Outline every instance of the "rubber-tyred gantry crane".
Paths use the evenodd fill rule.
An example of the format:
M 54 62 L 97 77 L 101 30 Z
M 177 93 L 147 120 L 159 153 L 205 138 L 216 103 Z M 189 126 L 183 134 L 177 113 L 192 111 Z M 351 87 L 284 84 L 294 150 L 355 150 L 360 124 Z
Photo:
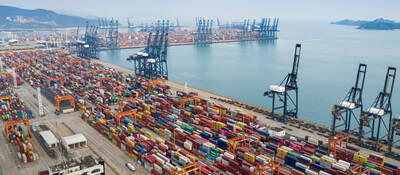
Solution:
M 268 91 L 264 92 L 264 96 L 268 96 L 268 97 L 272 98 L 272 111 L 271 116 L 286 123 L 287 117 L 292 117 L 297 118 L 298 110 L 298 91 L 297 78 L 300 58 L 301 48 L 301 44 L 296 44 L 293 63 L 292 67 L 292 71 L 285 77 L 279 85 L 271 85 Z M 277 109 L 282 109 L 282 116 L 280 117 L 275 113 Z M 281 103 L 282 101 L 282 106 L 277 106 L 276 103 L 277 98 Z
M 112 84 L 113 80 L 111 77 L 106 77 L 108 78 L 104 78 L 100 79 L 100 88 L 103 88 L 103 85 L 105 81 L 110 81 Z
M 122 116 L 132 116 L 132 118 L 131 118 L 135 125 L 136 125 L 136 112 L 135 110 L 131 110 L 129 111 L 123 112 L 116 114 L 115 118 L 116 118 L 117 127 L 118 126 L 120 126 L 120 120 Z
M 276 160 L 269 159 L 267 163 L 265 165 L 261 165 L 257 168 L 257 172 L 259 172 L 255 174 L 258 175 L 266 175 L 268 173 L 270 175 L 279 175 L 279 169 L 280 167 L 279 162 L 275 161 Z
M 185 106 L 185 103 L 189 101 L 193 100 L 195 105 L 197 104 L 197 101 L 199 101 L 199 97 L 197 96 L 192 97 L 182 98 L 180 101 L 180 106 L 179 106 L 182 110 Z
M 248 147 L 250 150 L 251 146 L 251 140 L 250 136 L 242 136 L 234 138 L 228 140 L 228 151 L 231 151 L 229 152 L 235 153 L 236 151 L 237 145 L 243 142 L 246 143 L 247 140 L 248 144 Z
M 355 84 L 350 90 L 342 101 L 338 104 L 334 105 L 332 112 L 333 117 L 332 120 L 331 136 L 334 136 L 336 128 L 344 126 L 343 132 L 347 133 L 351 133 L 358 128 L 355 126 L 356 128 L 351 129 L 351 120 L 355 120 L 359 126 L 359 122 L 360 123 L 357 116 L 355 114 L 356 110 L 360 108 L 360 112 L 363 111 L 362 95 L 364 84 L 367 69 L 367 65 L 363 64 L 359 64 L 358 70 L 356 78 Z M 339 123 L 339 121 L 343 121 Z
M 55 95 L 55 101 L 56 111 L 57 109 L 60 113 L 61 112 L 61 108 L 60 105 L 61 101 L 69 100 L 71 105 L 74 110 L 75 108 L 75 100 L 73 96 L 71 95 L 67 95 L 61 96 L 57 95 L 56 97 Z
M 51 78 L 47 80 L 48 87 L 50 88 L 51 86 L 51 82 L 54 81 L 58 81 L 60 85 L 63 85 L 63 78 L 61 77 L 57 78 Z
M 6 123 L 5 124 L 5 130 L 7 138 L 7 139 L 10 143 L 9 131 L 9 127 L 18 125 L 23 124 L 27 125 L 28 133 L 29 137 L 31 136 L 30 125 L 29 120 L 25 119 L 21 120 L 15 121 L 9 121 Z
M 92 75 L 93 77 L 100 72 L 103 74 L 104 74 L 104 69 L 95 69 L 94 71 L 93 69 Z
M 134 98 L 125 98 L 127 99 L 123 99 L 119 101 L 119 104 L 120 112 L 124 112 L 123 109 L 124 105 L 123 107 L 124 102 L 131 102 L 133 104 L 135 102 Z
M 9 100 L 11 106 L 12 104 L 12 97 L 10 96 L 0 96 L 0 101 L 5 100 L 3 99 Z
M 339 136 L 333 136 L 328 139 L 328 155 L 333 152 L 334 157 L 336 160 L 336 149 L 337 145 L 342 146 L 343 142 L 345 142 L 347 148 L 349 140 L 349 137 L 341 134 L 337 135 Z
M 396 68 L 392 67 L 388 67 L 384 84 L 384 86 L 382 90 L 374 101 L 370 108 L 369 107 L 366 111 L 362 111 L 360 115 L 359 136 L 359 142 L 362 147 L 365 144 L 361 141 L 364 136 L 370 133 L 370 139 L 375 141 L 375 145 L 374 149 L 379 151 L 379 145 L 381 140 L 388 136 L 391 130 L 392 112 L 391 99 L 395 81 L 396 73 Z M 382 127 L 385 131 L 385 135 L 381 136 L 381 131 Z M 388 123 L 382 118 L 388 115 Z
M 182 168 L 176 172 L 176 175 L 181 175 L 188 174 L 192 172 L 194 172 L 195 175 L 198 175 L 196 174 L 200 175 L 202 174 L 201 171 L 201 167 L 196 164 L 198 163 L 193 163 L 195 164 L 189 165 L 187 166 Z

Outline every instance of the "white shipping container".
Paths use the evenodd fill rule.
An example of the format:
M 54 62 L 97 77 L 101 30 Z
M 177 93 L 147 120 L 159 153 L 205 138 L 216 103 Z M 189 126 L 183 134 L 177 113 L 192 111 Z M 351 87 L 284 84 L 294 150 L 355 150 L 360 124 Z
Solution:
M 319 175 L 332 175 L 328 173 L 321 170 L 320 172 L 319 170 Z
M 184 143 L 184 148 L 188 150 L 192 150 L 192 142 L 188 140 L 187 139 Z
M 307 169 L 309 167 L 301 163 L 297 162 L 296 161 L 295 166 L 303 169 Z
M 338 163 L 339 164 L 345 167 L 347 168 L 345 169 L 349 169 L 350 165 L 350 163 L 342 160 L 339 160 Z
M 342 171 L 346 171 L 347 170 L 346 167 L 345 167 L 342 165 L 338 163 L 336 163 L 332 165 L 332 168 L 337 169 Z
M 305 172 L 306 174 L 311 175 L 318 175 L 318 173 L 312 170 L 308 169 L 306 169 Z
M 156 164 L 154 164 L 154 170 L 160 174 L 162 174 L 163 171 L 161 167 Z

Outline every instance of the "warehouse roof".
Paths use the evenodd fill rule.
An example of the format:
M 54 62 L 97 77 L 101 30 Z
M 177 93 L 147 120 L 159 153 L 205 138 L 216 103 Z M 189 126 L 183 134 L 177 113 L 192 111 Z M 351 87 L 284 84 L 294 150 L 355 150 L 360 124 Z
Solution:
M 59 141 L 58 140 L 55 136 L 50 130 L 45 130 L 47 131 L 41 131 L 40 134 L 45 141 L 48 145 L 57 144 Z
M 84 135 L 82 134 L 78 134 L 74 135 L 68 136 L 62 138 L 65 144 L 69 145 L 83 142 L 87 142 L 87 141 Z

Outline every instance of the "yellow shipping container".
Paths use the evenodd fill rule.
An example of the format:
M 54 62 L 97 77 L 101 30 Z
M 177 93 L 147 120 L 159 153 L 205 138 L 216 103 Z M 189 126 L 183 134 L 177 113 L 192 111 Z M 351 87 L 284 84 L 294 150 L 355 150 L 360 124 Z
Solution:
M 286 156 L 282 156 L 277 154 L 276 157 L 280 159 L 283 159 L 284 161 L 285 157 Z
M 131 140 L 127 140 L 127 143 L 133 147 L 135 146 L 135 143 Z
M 128 129 L 130 132 L 134 132 L 135 130 L 133 126 L 131 124 L 130 126 L 129 124 Z
M 201 160 L 207 160 L 204 158 L 206 157 L 200 154 L 199 157 Z
M 198 131 L 193 131 L 193 134 L 201 135 L 200 134 Z
M 152 138 L 152 134 L 148 131 L 146 131 L 145 136 L 151 139 Z
M 359 162 L 360 158 L 359 160 L 359 155 L 358 154 L 354 154 L 353 159 L 355 162 Z
M 197 161 L 195 160 L 197 159 L 193 156 L 188 154 L 188 155 L 185 156 L 188 158 L 193 162 Z
M 277 155 L 282 156 L 280 157 L 285 157 L 288 152 L 288 151 L 281 148 L 278 148 L 277 151 Z
M 200 118 L 195 118 L 195 121 L 200 121 Z
M 99 121 L 100 123 L 105 124 L 106 124 L 106 121 L 104 119 L 100 118 Z
M 336 163 L 334 162 L 333 162 L 327 159 L 323 158 L 319 159 L 321 160 L 330 164 Z
M 364 163 L 367 162 L 367 158 L 363 156 L 360 155 L 359 157 L 359 161 L 360 163 Z
M 219 130 L 223 127 L 227 126 L 223 123 L 221 122 L 216 122 L 216 129 Z
M 252 163 L 256 162 L 255 161 L 255 155 L 250 153 L 248 155 L 248 161 Z
M 115 133 L 117 131 L 113 128 L 110 128 L 111 133 Z
M 157 132 L 159 132 L 159 129 L 155 127 L 153 129 Z
M 238 122 L 235 124 L 241 128 L 243 128 L 246 124 L 242 122 Z
M 137 156 L 133 154 L 129 154 L 129 156 L 131 156 L 136 162 L 138 159 L 138 157 Z
M 224 154 L 224 150 L 218 147 L 216 149 L 218 150 L 220 154 Z
M 174 154 L 176 158 L 177 157 L 178 158 L 182 156 L 179 152 L 175 152 Z

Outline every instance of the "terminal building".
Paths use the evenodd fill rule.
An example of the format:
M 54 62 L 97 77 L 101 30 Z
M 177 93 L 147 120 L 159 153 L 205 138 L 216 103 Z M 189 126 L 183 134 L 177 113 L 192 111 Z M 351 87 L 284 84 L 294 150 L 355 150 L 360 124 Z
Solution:
M 92 156 L 87 156 L 82 158 L 78 159 L 71 160 L 63 163 L 52 166 L 49 169 L 49 175 L 105 175 L 105 170 L 104 161 L 100 158 L 97 159 Z
M 75 135 L 67 136 L 62 138 L 62 143 L 64 147 L 67 151 L 67 152 L 71 152 L 77 149 L 78 149 L 82 148 L 87 147 L 87 141 L 86 137 L 82 134 L 77 134 Z

